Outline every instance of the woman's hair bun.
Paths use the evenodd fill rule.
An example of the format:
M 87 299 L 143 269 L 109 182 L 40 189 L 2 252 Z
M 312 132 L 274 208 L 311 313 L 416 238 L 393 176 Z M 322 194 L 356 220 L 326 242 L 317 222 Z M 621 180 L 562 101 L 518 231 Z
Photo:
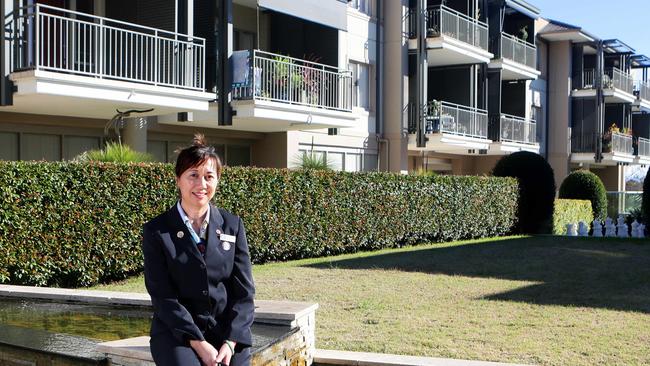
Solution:
M 193 138 L 192 145 L 198 147 L 206 147 L 207 145 L 207 141 L 205 137 L 202 133 L 196 133 Z

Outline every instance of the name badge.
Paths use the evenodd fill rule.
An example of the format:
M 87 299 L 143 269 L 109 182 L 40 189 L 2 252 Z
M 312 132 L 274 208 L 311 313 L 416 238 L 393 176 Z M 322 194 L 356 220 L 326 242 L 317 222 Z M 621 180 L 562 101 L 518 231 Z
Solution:
M 225 241 L 234 243 L 236 241 L 236 237 L 233 235 L 221 234 L 220 237 L 220 241 Z

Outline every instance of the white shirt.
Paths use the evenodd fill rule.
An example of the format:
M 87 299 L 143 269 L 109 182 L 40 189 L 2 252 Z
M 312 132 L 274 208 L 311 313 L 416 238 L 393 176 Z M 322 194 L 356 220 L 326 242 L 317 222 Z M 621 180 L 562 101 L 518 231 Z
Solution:
M 179 200 L 176 205 L 182 220 L 190 231 L 191 229 L 190 234 L 197 235 L 193 228 L 192 222 L 187 215 L 183 209 L 180 202 Z M 206 238 L 207 228 L 209 223 L 210 213 L 210 207 L 209 204 L 207 209 L 205 217 L 202 224 L 201 223 L 200 231 L 198 235 L 199 238 L 205 240 Z

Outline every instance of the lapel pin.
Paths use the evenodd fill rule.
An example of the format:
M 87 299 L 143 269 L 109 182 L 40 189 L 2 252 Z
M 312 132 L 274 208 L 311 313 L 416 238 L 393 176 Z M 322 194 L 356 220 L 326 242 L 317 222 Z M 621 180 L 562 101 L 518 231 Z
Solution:
M 179 238 L 183 238 L 184 236 L 184 232 L 182 231 L 178 231 L 177 233 L 177 237 Z
M 231 249 L 231 245 L 230 242 L 224 241 L 223 243 L 222 241 L 222 246 L 225 251 L 229 251 Z
M 220 235 L 221 234 L 221 230 L 220 229 L 216 229 L 216 233 Z

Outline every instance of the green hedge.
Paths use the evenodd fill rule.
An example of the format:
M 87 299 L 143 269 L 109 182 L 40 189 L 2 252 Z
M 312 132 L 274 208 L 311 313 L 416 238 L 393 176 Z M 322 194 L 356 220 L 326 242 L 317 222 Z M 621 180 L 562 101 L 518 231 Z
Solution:
M 526 151 L 520 151 L 502 157 L 496 164 L 492 172 L 495 177 L 513 177 L 518 179 L 519 185 L 519 198 L 517 218 L 518 222 L 513 231 L 517 233 L 528 234 L 549 234 L 552 230 L 553 205 L 556 190 L 553 170 L 547 161 L 538 154 Z
M 568 199 L 574 199 L 587 200 L 591 201 L 593 216 L 605 221 L 607 217 L 607 206 L 608 204 L 605 187 L 601 179 L 591 171 L 581 169 L 572 172 L 564 178 L 559 190 L 559 198 Z
M 215 200 L 217 204 L 241 216 L 246 226 L 252 257 L 255 263 L 326 255 L 409 244 L 424 240 L 449 240 L 500 235 L 508 232 L 514 223 L 518 188 L 515 179 L 479 177 L 421 177 L 379 173 L 346 173 L 246 168 L 225 169 Z M 127 164 L 93 163 L 87 164 L 0 162 L 0 282 L 20 284 L 66 286 L 85 286 L 126 277 L 142 270 L 141 225 L 172 205 L 176 198 L 172 165 L 161 164 Z
M 588 200 L 560 199 L 556 199 L 554 203 L 553 228 L 553 234 L 558 235 L 566 235 L 566 225 L 570 223 L 578 224 L 581 220 L 589 225 L 594 221 L 591 202 Z

